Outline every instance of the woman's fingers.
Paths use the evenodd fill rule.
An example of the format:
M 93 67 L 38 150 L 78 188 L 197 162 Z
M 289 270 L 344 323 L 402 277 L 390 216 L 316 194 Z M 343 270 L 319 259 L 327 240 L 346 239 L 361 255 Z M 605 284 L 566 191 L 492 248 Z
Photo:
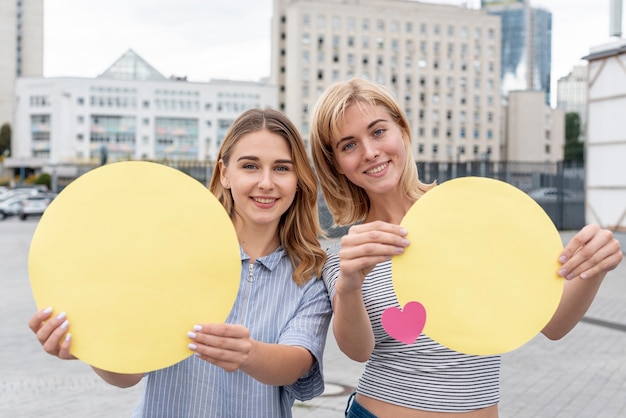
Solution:
M 64 311 L 54 316 L 52 315 L 53 309 L 49 307 L 34 314 L 28 322 L 29 327 L 35 334 L 43 348 L 47 353 L 63 359 L 75 359 L 74 355 L 70 354 L 71 341 L 71 337 L 68 332 L 69 326 L 69 322 Z
M 603 274 L 616 268 L 622 260 L 623 256 L 619 241 L 615 239 L 612 232 L 608 230 L 599 228 L 597 225 L 587 225 L 571 239 L 564 249 L 560 259 L 563 264 L 559 270 L 559 275 L 571 279 L 579 276 L 583 279 L 593 277 L 599 274 Z
M 233 371 L 239 369 L 247 360 L 252 349 L 252 341 L 249 337 L 249 330 L 245 327 L 241 325 L 229 324 L 205 324 L 194 326 L 193 331 L 189 332 L 188 337 L 193 341 L 187 346 L 203 359 L 228 371 Z

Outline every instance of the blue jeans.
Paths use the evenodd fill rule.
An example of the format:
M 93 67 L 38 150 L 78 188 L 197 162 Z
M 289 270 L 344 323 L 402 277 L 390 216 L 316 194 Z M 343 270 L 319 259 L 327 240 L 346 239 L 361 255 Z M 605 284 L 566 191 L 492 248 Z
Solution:
M 353 392 L 350 396 L 348 400 L 345 412 L 345 417 L 348 418 L 377 418 L 377 417 L 357 402 L 355 398 L 357 392 Z

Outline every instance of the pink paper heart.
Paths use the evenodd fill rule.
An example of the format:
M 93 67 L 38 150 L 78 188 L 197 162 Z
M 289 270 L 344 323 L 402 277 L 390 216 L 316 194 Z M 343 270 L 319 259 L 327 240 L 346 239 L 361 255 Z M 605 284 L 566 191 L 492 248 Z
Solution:
M 406 304 L 403 310 L 396 307 L 390 307 L 385 310 L 382 315 L 381 320 L 384 329 L 390 336 L 406 344 L 412 344 L 420 335 L 424 327 L 426 320 L 426 311 L 424 307 L 420 302 L 412 301 Z

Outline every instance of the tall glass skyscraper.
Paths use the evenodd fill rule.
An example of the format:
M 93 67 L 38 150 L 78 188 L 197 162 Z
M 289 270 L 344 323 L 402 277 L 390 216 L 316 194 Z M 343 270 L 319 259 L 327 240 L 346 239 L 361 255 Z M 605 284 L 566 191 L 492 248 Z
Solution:
M 550 103 L 552 19 L 552 14 L 544 9 L 530 7 L 529 0 L 482 0 L 481 4 L 488 14 L 500 16 L 502 24 L 501 53 L 501 87 L 503 96 L 514 90 L 540 90 L 545 92 L 546 103 Z

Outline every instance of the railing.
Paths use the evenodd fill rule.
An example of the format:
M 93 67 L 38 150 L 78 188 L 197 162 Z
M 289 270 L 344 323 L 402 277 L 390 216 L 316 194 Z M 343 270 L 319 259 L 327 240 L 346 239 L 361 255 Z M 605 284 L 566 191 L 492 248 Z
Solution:
M 526 192 L 540 204 L 559 230 L 576 230 L 584 227 L 584 163 L 577 162 L 539 163 L 473 161 L 460 163 L 440 162 L 417 162 L 419 177 L 424 182 L 429 183 L 435 181 L 440 184 L 448 180 L 459 177 L 474 176 L 492 178 L 504 181 Z M 187 174 L 208 186 L 215 164 L 208 161 L 166 161 L 157 162 L 179 170 Z M 330 237 L 345 234 L 346 228 L 330 229 L 332 221 L 322 197 L 320 203 L 320 218 L 324 227 L 329 230 Z M 96 165 L 77 165 L 73 171 L 77 175 L 57 178 L 59 191 L 77 177 L 98 166 Z

